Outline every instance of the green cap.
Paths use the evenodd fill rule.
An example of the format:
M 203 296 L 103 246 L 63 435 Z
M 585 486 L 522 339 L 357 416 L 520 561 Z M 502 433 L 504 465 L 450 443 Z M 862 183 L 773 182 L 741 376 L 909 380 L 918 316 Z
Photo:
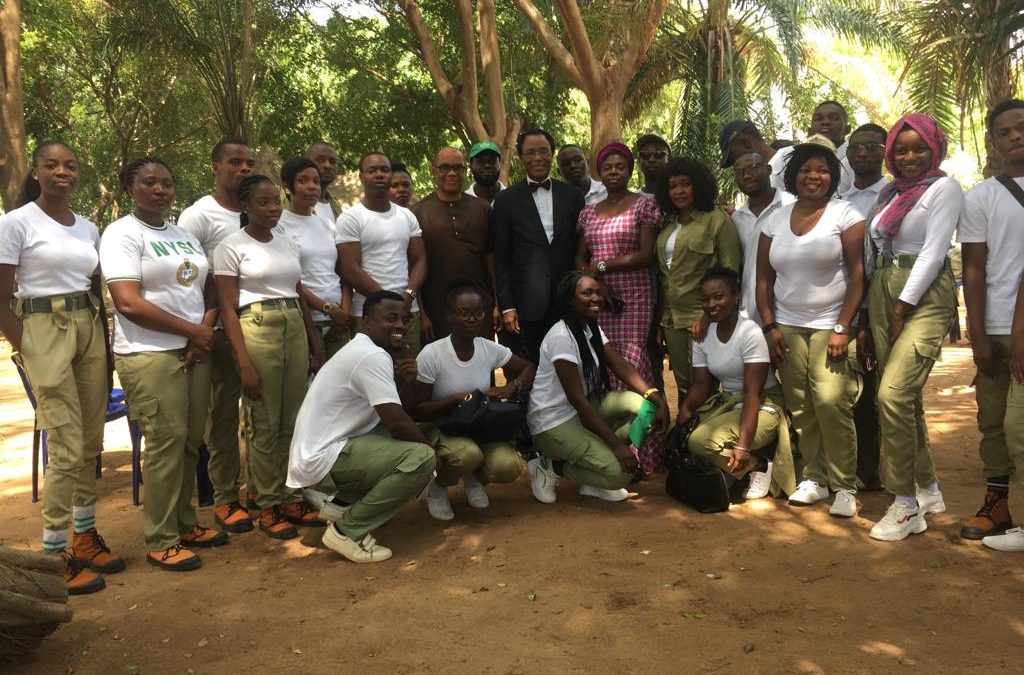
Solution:
M 501 153 L 497 145 L 493 142 L 488 140 L 475 143 L 471 148 L 469 154 L 470 160 L 483 152 L 488 151 L 494 152 L 496 154 L 501 158 Z

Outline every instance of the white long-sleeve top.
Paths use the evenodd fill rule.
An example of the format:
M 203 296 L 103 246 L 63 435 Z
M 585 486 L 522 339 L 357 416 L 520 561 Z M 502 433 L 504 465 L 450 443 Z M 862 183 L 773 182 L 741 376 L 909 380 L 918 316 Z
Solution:
M 904 218 L 899 232 L 892 242 L 893 254 L 914 254 L 918 256 L 899 298 L 908 304 L 916 305 L 935 279 L 944 265 L 963 205 L 963 192 L 961 186 L 952 178 L 942 177 L 930 186 Z M 894 202 L 895 198 L 873 218 L 871 225 L 871 236 L 877 250 L 881 251 L 883 247 L 884 232 L 880 227 L 881 218 Z

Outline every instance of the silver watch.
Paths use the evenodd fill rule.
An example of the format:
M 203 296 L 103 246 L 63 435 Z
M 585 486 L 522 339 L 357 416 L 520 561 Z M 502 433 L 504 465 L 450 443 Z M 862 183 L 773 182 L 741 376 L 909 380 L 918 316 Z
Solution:
M 845 335 L 847 331 L 843 325 L 839 324 L 835 324 L 832 330 L 835 334 L 840 335 Z
M 607 270 L 607 261 L 599 261 L 596 266 L 598 273 L 605 273 Z

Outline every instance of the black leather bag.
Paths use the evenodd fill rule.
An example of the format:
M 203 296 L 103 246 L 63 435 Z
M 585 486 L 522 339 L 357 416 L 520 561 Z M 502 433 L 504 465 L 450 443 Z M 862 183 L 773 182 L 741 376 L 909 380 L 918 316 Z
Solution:
M 524 397 L 518 396 L 508 400 L 496 400 L 490 398 L 480 390 L 473 390 L 460 405 L 439 423 L 439 427 L 444 434 L 467 437 L 479 443 L 510 441 L 518 437 L 525 424 L 526 414 L 526 402 Z
M 667 472 L 666 481 L 666 492 L 676 500 L 702 513 L 714 513 L 728 510 L 730 502 L 730 486 L 735 480 L 708 460 L 690 453 L 687 447 L 688 438 L 700 421 L 695 415 L 686 425 L 674 427 L 667 436 L 665 444 Z

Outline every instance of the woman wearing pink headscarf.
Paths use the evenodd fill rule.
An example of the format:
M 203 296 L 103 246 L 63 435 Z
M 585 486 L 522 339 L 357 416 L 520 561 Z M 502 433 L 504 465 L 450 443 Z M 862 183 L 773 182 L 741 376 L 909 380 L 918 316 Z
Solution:
M 662 224 L 662 216 L 654 198 L 630 191 L 629 183 L 634 167 L 634 157 L 629 148 L 621 143 L 611 143 L 601 149 L 596 156 L 597 172 L 609 194 L 604 200 L 583 210 L 578 219 L 577 229 L 580 235 L 576 259 L 577 267 L 598 279 L 609 289 L 615 306 L 601 312 L 599 323 L 614 349 L 637 370 L 646 383 L 654 381 L 653 367 L 645 349 L 652 320 L 655 297 L 650 267 L 654 260 L 655 239 Z M 653 438 L 640 449 L 640 472 L 649 473 L 659 468 L 662 462 L 662 445 L 659 438 Z M 611 390 L 630 390 L 614 373 L 609 373 Z
M 894 180 L 881 193 L 868 218 L 875 270 L 868 291 L 870 327 L 881 375 L 877 398 L 881 433 L 886 451 L 886 487 L 896 499 L 870 533 L 871 538 L 894 542 L 926 530 L 925 514 L 945 511 L 929 447 L 923 409 L 922 391 L 942 345 L 957 303 L 948 253 L 964 199 L 960 185 L 938 168 L 946 155 L 946 138 L 933 118 L 913 112 L 901 118 L 888 133 L 885 152 L 886 165 Z

